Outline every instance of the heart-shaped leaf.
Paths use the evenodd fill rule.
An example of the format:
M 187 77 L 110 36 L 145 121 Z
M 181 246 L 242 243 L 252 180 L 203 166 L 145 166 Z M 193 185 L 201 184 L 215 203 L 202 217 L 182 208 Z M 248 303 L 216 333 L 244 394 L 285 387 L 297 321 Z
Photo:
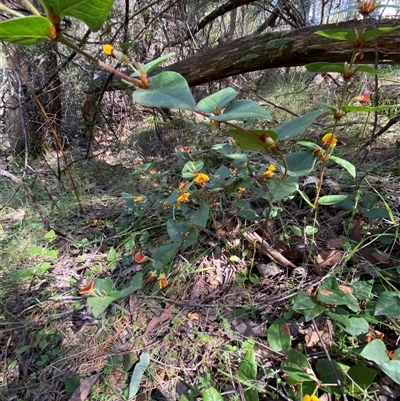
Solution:
M 286 156 L 286 160 L 288 165 L 288 174 L 291 176 L 296 176 L 296 177 L 308 175 L 313 169 L 317 159 L 318 158 L 308 151 L 301 151 L 299 152 L 290 153 L 290 154 Z
M 292 139 L 301 134 L 311 125 L 315 122 L 320 115 L 326 110 L 320 109 L 311 112 L 287 122 L 277 127 L 275 130 L 278 134 L 279 139 L 284 141 Z
M 15 43 L 19 45 L 32 45 L 40 43 L 48 39 L 48 34 L 49 30 L 52 26 L 52 24 L 47 18 L 40 16 L 26 16 L 28 17 L 15 18 L 3 21 L 0 22 L 0 41 Z
M 214 116 L 210 117 L 211 120 L 222 122 L 226 121 L 237 120 L 245 120 L 251 118 L 261 118 L 271 120 L 272 118 L 269 112 L 260 106 L 255 102 L 251 100 L 238 100 L 233 103 L 227 107 L 222 115 Z
M 99 30 L 109 13 L 115 0 L 41 0 L 42 4 L 48 9 L 52 9 L 56 15 L 60 17 L 68 15 L 76 18 L 84 22 L 93 31 Z
M 206 113 L 215 113 L 216 108 L 222 109 L 231 101 L 237 97 L 238 93 L 237 91 L 230 87 L 228 87 L 217 92 L 201 100 L 197 105 L 197 109 Z
M 276 132 L 271 130 L 248 130 L 257 137 L 252 136 L 247 133 L 237 129 L 232 129 L 228 132 L 233 138 L 237 144 L 241 149 L 248 150 L 264 150 L 270 147 L 266 142 L 262 141 L 261 136 L 266 135 L 273 140 L 277 140 L 278 136 Z
M 268 198 L 271 203 L 277 202 L 293 194 L 298 187 L 297 179 L 295 182 L 288 177 L 285 181 L 281 181 L 278 177 L 273 177 L 268 180 Z
M 178 73 L 171 71 L 166 71 L 157 75 L 153 78 L 151 80 L 149 89 L 138 89 L 133 94 L 133 99 L 142 105 L 150 107 L 163 107 L 173 109 L 177 109 L 193 111 L 195 107 L 195 101 L 186 80 Z

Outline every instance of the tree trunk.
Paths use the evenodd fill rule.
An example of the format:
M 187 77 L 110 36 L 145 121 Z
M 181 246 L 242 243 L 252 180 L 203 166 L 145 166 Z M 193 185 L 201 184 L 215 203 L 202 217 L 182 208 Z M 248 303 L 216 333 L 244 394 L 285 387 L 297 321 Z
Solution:
M 42 52 L 45 56 L 45 60 L 34 58 L 27 48 L 10 44 L 6 45 L 7 53 L 7 64 L 10 70 L 12 87 L 8 99 L 6 113 L 6 128 L 10 144 L 14 151 L 19 154 L 25 152 L 32 154 L 37 154 L 53 144 L 53 139 L 48 122 L 35 98 L 38 98 L 54 128 L 59 134 L 62 115 L 61 81 L 57 73 L 57 55 L 56 51 L 57 43 L 47 43 L 42 45 Z M 28 55 L 24 54 L 28 51 Z
M 322 25 L 303 28 L 290 31 L 276 32 L 250 35 L 198 53 L 194 56 L 169 66 L 163 69 L 175 71 L 183 75 L 188 82 L 189 86 L 195 86 L 247 72 L 281 67 L 300 66 L 313 62 L 321 61 L 332 62 L 344 62 L 350 60 L 352 53 L 352 46 L 350 42 L 329 39 L 316 34 L 315 31 L 342 28 L 353 30 L 360 27 L 361 20 L 354 20 L 336 24 Z M 380 64 L 400 64 L 400 30 L 396 30 L 377 38 L 378 58 Z M 363 46 L 363 58 L 358 62 L 374 64 L 375 54 L 374 40 L 370 40 Z M 395 27 L 399 20 L 384 19 L 379 22 L 379 27 Z M 372 21 L 367 21 L 367 29 L 373 29 Z

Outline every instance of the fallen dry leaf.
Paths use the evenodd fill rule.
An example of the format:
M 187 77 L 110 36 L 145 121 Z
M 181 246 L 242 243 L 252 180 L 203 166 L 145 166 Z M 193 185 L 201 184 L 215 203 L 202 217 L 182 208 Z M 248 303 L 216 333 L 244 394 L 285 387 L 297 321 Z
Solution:
M 376 260 L 379 264 L 389 267 L 392 265 L 392 260 L 389 255 L 386 254 L 382 252 L 372 252 L 371 254 Z
M 203 297 L 203 295 L 207 292 L 207 288 L 203 280 L 198 280 L 193 286 L 191 293 L 191 301 L 194 301 L 199 299 Z
M 188 316 L 189 320 L 193 321 L 198 320 L 200 319 L 200 315 L 198 313 L 192 312 L 194 313 L 190 312 L 189 312 L 187 316 Z
M 305 338 L 306 343 L 306 347 L 311 348 L 318 344 L 320 342 L 318 334 L 316 331 L 312 331 L 311 334 L 312 335 L 306 335 Z M 322 336 L 323 332 L 324 331 L 319 331 L 319 335 Z
M 80 384 L 75 390 L 74 392 L 69 399 L 69 401 L 85 401 L 91 390 L 93 386 L 96 382 L 100 374 L 95 374 L 83 380 Z
M 352 289 L 350 287 L 343 285 L 340 284 L 339 287 L 340 291 L 341 291 L 346 294 L 349 295 L 353 295 Z
M 318 268 L 322 269 L 331 267 L 335 265 L 341 261 L 345 252 L 338 250 L 326 250 L 328 251 L 323 251 L 319 252 L 316 258 L 316 264 Z

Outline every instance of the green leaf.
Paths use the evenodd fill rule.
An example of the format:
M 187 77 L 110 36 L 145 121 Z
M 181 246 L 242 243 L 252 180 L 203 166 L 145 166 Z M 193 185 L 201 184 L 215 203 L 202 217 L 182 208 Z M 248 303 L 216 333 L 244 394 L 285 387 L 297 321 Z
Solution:
M 318 199 L 318 204 L 321 205 L 327 206 L 329 205 L 333 205 L 342 201 L 348 197 L 348 195 L 326 195 L 328 196 L 324 196 Z
M 163 63 L 165 61 L 171 57 L 175 55 L 176 54 L 172 52 L 158 58 L 155 60 L 151 61 L 151 62 L 144 65 L 142 65 L 142 69 L 148 74 L 153 70 Z M 131 77 L 137 77 L 140 75 L 136 72 L 132 74 Z
M 171 71 L 165 71 L 155 76 L 151 80 L 149 89 L 139 89 L 133 92 L 133 99 L 143 106 L 154 107 L 163 107 L 171 109 L 177 109 L 193 111 L 195 107 L 195 101 L 186 80 L 178 73 Z
M 204 162 L 202 161 L 190 161 L 185 164 L 182 170 L 182 178 L 185 178 L 192 179 L 202 171 L 200 170 L 204 167 Z
M 47 9 L 50 7 L 54 10 L 55 14 L 60 17 L 68 15 L 76 18 L 84 22 L 93 31 L 99 30 L 109 13 L 115 0 L 41 0 L 41 2 Z
M 19 45 L 32 45 L 37 44 L 49 39 L 47 35 L 50 28 L 51 28 L 52 24 L 48 19 L 42 16 L 26 16 L 28 17 L 15 18 L 3 21 L 0 22 L 0 41 L 15 43 Z
M 129 385 L 128 400 L 132 399 L 136 395 L 138 391 L 140 386 L 140 382 L 143 376 L 146 369 L 149 365 L 150 361 L 150 354 L 147 352 L 143 352 L 140 357 L 139 361 L 138 362 L 135 366 L 132 375 L 131 380 Z
M 369 73 L 375 75 L 380 75 L 384 76 L 387 75 L 387 74 L 372 67 L 367 65 L 358 65 L 355 67 L 355 71 Z
M 352 286 L 353 294 L 357 299 L 361 301 L 365 301 L 370 299 L 374 296 L 372 296 L 372 291 L 374 283 L 373 279 L 369 280 L 364 280 L 356 281 Z
M 357 397 L 358 395 L 362 394 L 362 391 L 366 391 L 373 383 L 375 379 L 376 375 L 375 371 L 367 367 L 360 365 L 354 365 L 356 366 L 351 366 L 347 373 L 352 380 L 349 387 L 350 394 Z
M 88 304 L 91 309 L 93 316 L 96 318 L 100 316 L 112 302 L 116 300 L 116 297 L 105 296 L 103 297 L 90 297 L 86 300 Z
M 393 27 L 383 27 L 367 30 L 362 34 L 362 39 L 366 41 L 372 39 L 390 32 L 394 30 L 396 30 L 400 28 L 400 26 L 397 26 Z
M 109 250 L 108 254 L 107 255 L 107 260 L 108 262 L 112 262 L 116 261 L 117 257 L 117 253 L 115 249 L 112 246 Z
M 339 40 L 354 41 L 357 37 L 355 30 L 343 29 L 337 28 L 339 29 L 322 30 L 316 31 L 315 34 L 332 39 Z
M 50 251 L 47 251 L 42 255 L 49 258 L 57 258 L 57 251 L 53 250 L 48 250 Z
M 186 249 L 197 243 L 198 237 L 198 231 L 194 229 L 192 229 L 184 242 L 181 248 L 183 253 Z
M 249 389 L 245 391 L 244 392 L 244 397 L 246 401 L 259 401 L 259 394 L 257 390 L 255 389 Z
M 296 137 L 303 133 L 307 128 L 315 122 L 320 115 L 324 113 L 325 110 L 319 109 L 306 114 L 300 117 L 296 118 L 281 125 L 275 129 L 278 135 L 279 140 L 285 141 Z
M 317 303 L 304 291 L 300 291 L 297 295 L 294 302 L 293 309 L 296 312 L 301 313 L 305 316 L 306 322 L 318 316 L 324 312 L 325 308 L 323 305 Z
M 94 282 L 94 287 L 98 292 L 102 294 L 107 295 L 113 290 L 114 286 L 114 284 L 112 280 L 110 279 L 95 279 Z
M 196 108 L 203 112 L 210 114 L 215 113 L 217 108 L 222 109 L 230 102 L 237 97 L 238 93 L 237 91 L 230 87 L 217 91 L 217 92 L 203 99 L 197 104 Z
M 374 339 L 364 347 L 360 354 L 364 358 L 370 361 L 374 362 L 378 365 L 382 365 L 390 360 L 386 352 L 386 345 L 382 340 L 378 339 Z
M 306 141 L 298 141 L 297 144 L 303 147 L 312 151 L 316 149 L 322 149 L 321 147 L 316 144 L 312 142 Z
M 247 150 L 263 150 L 267 149 L 272 145 L 270 145 L 261 140 L 262 135 L 266 135 L 270 137 L 270 138 L 275 141 L 279 138 L 276 132 L 271 130 L 247 130 L 254 134 L 257 138 L 254 137 L 240 130 L 236 129 L 230 129 L 229 133 L 233 138 L 238 146 L 242 149 Z
M 390 219 L 390 215 L 388 211 L 386 209 L 380 208 L 373 208 L 370 210 L 366 211 L 363 215 L 368 218 L 371 219 Z
M 142 288 L 142 286 L 143 274 L 139 272 L 134 275 L 128 286 L 123 289 L 119 292 L 119 298 L 124 298 L 130 295 L 136 291 Z
M 378 316 L 382 315 L 388 317 L 396 317 L 400 316 L 400 292 L 390 292 L 386 291 L 381 293 L 375 308 L 374 316 Z
M 345 72 L 345 68 L 344 63 L 339 63 L 319 62 L 315 62 L 306 65 L 306 70 L 310 72 L 321 73 L 334 72 L 339 73 L 343 73 Z M 329 106 L 330 109 L 333 106 Z
M 54 238 L 55 236 L 56 235 L 54 230 L 51 230 L 45 234 L 44 237 L 45 240 L 50 240 Z
M 238 100 L 229 105 L 224 111 L 222 115 L 215 116 L 211 116 L 210 120 L 222 122 L 226 121 L 235 120 L 245 120 L 249 118 L 261 118 L 271 120 L 272 118 L 269 112 L 260 106 L 255 102 L 251 100 Z
M 184 240 L 185 236 L 190 230 L 190 229 L 187 224 L 171 219 L 167 221 L 167 231 L 170 238 L 172 242 L 180 242 Z
M 49 262 L 44 262 L 37 266 L 35 266 L 35 274 L 39 275 L 44 273 L 51 267 L 51 263 Z
M 278 177 L 273 177 L 268 180 L 268 198 L 271 203 L 277 202 L 291 195 L 296 191 L 298 187 L 298 183 L 291 181 L 289 176 L 285 181 L 281 181 Z
M 288 375 L 290 379 L 296 382 L 310 381 L 310 376 L 311 366 L 306 357 L 301 353 L 295 350 L 290 350 L 287 354 L 287 359 L 282 363 L 281 367 L 282 371 Z
M 256 379 L 257 373 L 257 364 L 256 364 L 254 348 L 252 347 L 248 348 L 242 360 L 239 365 L 238 370 L 239 376 L 244 379 L 251 380 L 252 380 Z
M 346 169 L 353 178 L 355 178 L 356 174 L 356 169 L 354 165 L 346 160 L 343 159 L 339 157 L 331 155 L 329 158 L 330 161 L 332 161 Z
M 333 320 L 347 333 L 353 336 L 357 336 L 368 333 L 369 329 L 369 324 L 364 318 L 354 317 L 348 317 L 348 313 L 344 314 L 334 313 L 336 312 L 327 311 L 326 314 Z
M 382 371 L 387 375 L 395 382 L 400 385 L 400 360 L 391 360 L 387 362 L 386 362 L 379 366 Z
M 330 361 L 327 359 L 318 359 L 315 368 L 319 378 L 323 383 L 337 383 L 338 378 L 342 384 L 345 382 L 345 378 L 344 374 L 342 370 L 336 361 Z M 332 394 L 341 394 L 342 390 L 336 387 L 332 386 L 324 386 L 325 391 L 329 390 L 328 392 Z
M 154 267 L 157 270 L 165 267 L 166 266 L 173 260 L 180 245 L 179 243 L 171 243 L 162 246 L 157 249 L 153 257 L 155 262 Z
M 318 292 L 317 299 L 321 302 L 328 305 L 334 305 L 336 306 L 341 305 L 345 305 L 350 309 L 355 312 L 359 312 L 360 308 L 356 299 L 352 296 L 345 293 L 341 291 L 339 287 L 336 278 L 333 276 L 331 276 L 319 287 Z
M 298 152 L 291 153 L 285 157 L 288 165 L 288 174 L 295 177 L 304 176 L 308 175 L 313 169 L 317 159 L 318 158 L 308 151 L 302 151 Z
M 224 401 L 223 398 L 219 392 L 213 387 L 209 387 L 209 388 L 203 391 L 202 393 L 203 401 Z
M 347 113 L 358 112 L 372 112 L 385 110 L 389 109 L 393 109 L 399 106 L 400 105 L 390 105 L 370 106 L 356 106 L 348 105 L 342 107 L 342 110 Z
M 269 327 L 267 332 L 268 344 L 271 348 L 279 352 L 284 351 L 288 351 L 291 346 L 291 337 L 289 328 L 287 322 L 283 318 L 279 317 L 279 318 L 275 320 L 273 324 Z
M 189 219 L 191 223 L 200 227 L 206 227 L 208 221 L 209 215 L 209 206 L 204 201 L 200 201 L 198 209 L 192 209 L 183 204 L 181 206 L 182 213 L 183 213 L 185 217 Z

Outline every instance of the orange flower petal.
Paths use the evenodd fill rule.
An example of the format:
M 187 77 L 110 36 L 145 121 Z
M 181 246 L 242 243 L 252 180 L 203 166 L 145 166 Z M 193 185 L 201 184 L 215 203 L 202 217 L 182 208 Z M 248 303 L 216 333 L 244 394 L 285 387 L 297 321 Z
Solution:
M 84 294 L 89 294 L 94 295 L 94 280 L 91 280 L 86 286 L 78 290 L 79 294 L 83 295 Z
M 136 263 L 140 263 L 139 264 L 144 262 L 145 260 L 145 256 L 140 252 L 136 252 L 134 256 L 134 259 Z

